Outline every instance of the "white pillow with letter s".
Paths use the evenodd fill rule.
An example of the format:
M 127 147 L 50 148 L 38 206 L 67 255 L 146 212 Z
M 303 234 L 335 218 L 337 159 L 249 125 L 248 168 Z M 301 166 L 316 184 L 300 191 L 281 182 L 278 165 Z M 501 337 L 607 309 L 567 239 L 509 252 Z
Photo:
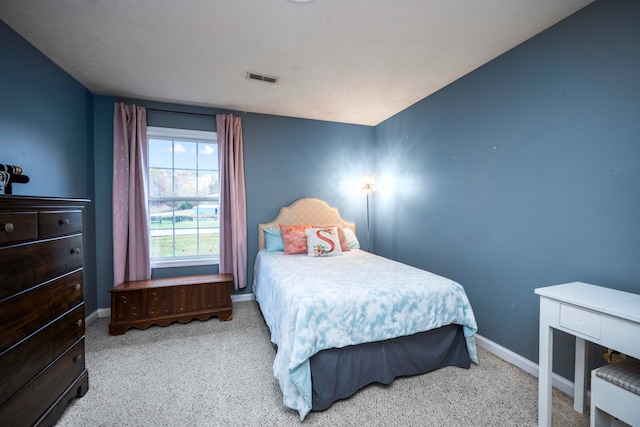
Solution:
M 305 229 L 307 240 L 307 255 L 314 257 L 322 257 L 343 255 L 339 239 L 338 231 L 337 227 L 309 228 Z

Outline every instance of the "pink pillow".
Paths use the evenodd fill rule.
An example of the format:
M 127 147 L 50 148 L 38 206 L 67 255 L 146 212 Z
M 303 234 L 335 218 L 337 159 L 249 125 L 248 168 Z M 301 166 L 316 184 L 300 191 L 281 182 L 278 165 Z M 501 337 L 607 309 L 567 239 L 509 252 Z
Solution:
M 348 243 L 348 240 L 344 232 L 343 225 L 341 224 L 330 224 L 328 225 L 315 225 L 312 227 L 316 228 L 320 228 L 337 227 L 339 240 L 342 251 L 349 251 L 351 250 Z
M 279 224 L 283 240 L 285 254 L 301 254 L 307 252 L 307 240 L 305 232 L 305 229 L 313 226 L 311 224 L 295 225 L 287 225 Z

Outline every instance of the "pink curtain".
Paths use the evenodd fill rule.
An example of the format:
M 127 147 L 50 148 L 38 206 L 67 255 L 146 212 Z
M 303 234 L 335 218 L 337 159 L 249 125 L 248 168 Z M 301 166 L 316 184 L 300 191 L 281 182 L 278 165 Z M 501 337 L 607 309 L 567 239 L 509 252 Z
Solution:
M 116 103 L 114 114 L 113 202 L 113 239 L 114 287 L 125 281 L 149 279 L 151 277 L 150 258 L 150 244 L 148 222 L 147 189 L 147 161 L 148 163 L 146 136 L 146 108 Z
M 244 173 L 242 128 L 241 119 L 232 115 L 216 115 L 218 145 L 220 161 L 220 261 L 219 270 L 221 274 L 232 273 L 234 277 L 235 289 L 246 287 L 247 267 L 246 203 Z

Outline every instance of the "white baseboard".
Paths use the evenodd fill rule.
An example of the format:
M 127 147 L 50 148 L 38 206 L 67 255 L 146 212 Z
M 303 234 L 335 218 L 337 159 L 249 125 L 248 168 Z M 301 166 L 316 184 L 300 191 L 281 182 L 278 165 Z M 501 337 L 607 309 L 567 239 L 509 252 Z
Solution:
M 246 294 L 241 294 L 233 295 L 231 296 L 232 302 L 252 301 L 255 300 L 255 295 L 252 293 L 248 293 Z
M 88 326 L 92 324 L 99 316 L 98 312 L 100 311 L 98 310 L 95 311 L 87 316 L 86 315 L 85 321 L 85 325 Z
M 539 365 L 486 338 L 476 334 L 476 340 L 477 344 L 498 357 L 516 366 L 539 379 Z M 557 374 L 553 373 L 552 376 L 552 386 L 573 397 L 574 387 L 573 382 Z
M 103 309 L 98 309 L 98 317 L 101 318 L 106 318 L 104 317 L 110 318 L 111 311 L 110 308 L 101 308 Z
M 87 316 L 86 315 L 85 322 L 86 326 L 88 326 L 93 323 L 93 322 L 99 318 L 110 317 L 110 309 L 108 308 L 100 308 L 102 309 L 98 309 Z

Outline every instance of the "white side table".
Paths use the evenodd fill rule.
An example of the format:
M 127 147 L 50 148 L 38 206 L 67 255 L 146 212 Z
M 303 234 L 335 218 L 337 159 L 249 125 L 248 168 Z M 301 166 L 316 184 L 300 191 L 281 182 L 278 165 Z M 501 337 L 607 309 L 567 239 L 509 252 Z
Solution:
M 640 295 L 601 287 L 580 282 L 564 284 L 534 289 L 540 297 L 539 367 L 539 399 L 538 426 L 551 426 L 551 419 L 553 336 L 553 330 L 557 329 L 576 336 L 574 391 L 574 410 L 583 414 L 585 407 L 585 379 L 587 363 L 586 340 L 640 359 Z

